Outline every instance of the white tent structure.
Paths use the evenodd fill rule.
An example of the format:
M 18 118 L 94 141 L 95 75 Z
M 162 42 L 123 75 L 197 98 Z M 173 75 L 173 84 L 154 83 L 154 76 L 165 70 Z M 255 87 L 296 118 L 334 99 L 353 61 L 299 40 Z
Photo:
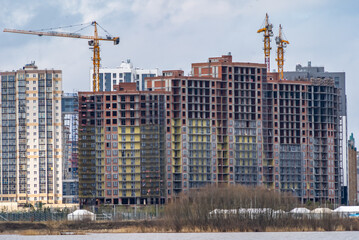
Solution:
M 70 221 L 76 221 L 89 220 L 93 221 L 96 220 L 96 215 L 93 213 L 89 211 L 85 210 L 77 210 L 73 212 L 69 214 L 68 213 L 67 219 Z
M 339 213 L 349 213 L 347 214 L 354 213 L 359 213 L 359 206 L 341 206 L 337 208 L 334 211 L 334 212 Z
M 306 208 L 295 208 L 291 210 L 290 213 L 303 214 L 311 213 L 310 212 L 310 210 Z
M 311 213 L 320 214 L 329 214 L 333 212 L 334 211 L 328 208 L 317 208 L 313 210 L 312 209 Z
M 213 211 L 209 212 L 209 216 L 211 217 L 220 216 L 226 218 L 229 216 L 230 216 L 239 215 L 237 216 L 243 215 L 241 216 L 245 215 L 253 219 L 254 218 L 259 216 L 262 215 L 270 216 L 272 214 L 273 210 L 270 208 L 241 208 L 239 209 L 214 209 Z

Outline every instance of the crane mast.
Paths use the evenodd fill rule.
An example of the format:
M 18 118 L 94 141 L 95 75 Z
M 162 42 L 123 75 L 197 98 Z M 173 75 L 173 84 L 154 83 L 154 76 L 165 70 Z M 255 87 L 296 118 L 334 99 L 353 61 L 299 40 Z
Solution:
M 99 71 L 101 58 L 100 57 L 100 50 L 98 37 L 97 24 L 98 23 L 94 22 L 94 35 L 95 39 L 93 41 L 93 82 L 93 91 L 97 92 L 100 88 L 99 87 Z M 89 43 L 90 47 L 92 45 L 91 40 Z
M 273 25 L 269 23 L 269 17 L 267 13 L 266 14 L 265 23 L 264 27 L 258 30 L 257 33 L 259 33 L 263 32 L 264 40 L 263 39 L 264 45 L 264 51 L 265 59 L 265 63 L 267 66 L 267 72 L 271 71 L 270 70 L 270 52 L 271 48 L 270 45 L 271 39 L 270 39 L 273 35 L 273 30 L 272 32 L 273 26 Z
M 277 59 L 276 59 L 278 67 L 278 71 L 280 80 L 283 80 L 283 75 L 284 57 L 284 48 L 286 48 L 289 43 L 288 41 L 283 39 L 282 32 L 282 27 L 283 26 L 279 25 L 279 35 L 275 38 L 277 46 Z
M 88 43 L 93 51 L 93 59 L 92 57 L 93 65 L 93 91 L 95 92 L 99 91 L 99 71 L 101 58 L 100 57 L 100 41 L 112 41 L 115 45 L 119 45 L 120 38 L 111 36 L 101 37 L 98 34 L 97 25 L 98 25 L 96 21 L 94 21 L 90 24 L 94 26 L 94 36 L 86 36 L 75 33 L 71 33 L 51 31 L 29 31 L 25 30 L 7 29 L 2 30 L 5 32 L 24 34 L 28 34 L 42 36 L 46 36 L 65 37 L 70 38 L 89 39 Z

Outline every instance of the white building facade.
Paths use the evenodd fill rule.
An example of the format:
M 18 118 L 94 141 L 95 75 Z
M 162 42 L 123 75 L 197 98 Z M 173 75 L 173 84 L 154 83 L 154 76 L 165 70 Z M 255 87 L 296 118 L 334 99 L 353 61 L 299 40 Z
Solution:
M 158 68 L 154 69 L 147 69 L 135 68 L 129 58 L 127 61 L 123 61 L 119 67 L 113 68 L 100 68 L 99 85 L 100 85 L 99 90 L 102 91 L 113 91 L 113 86 L 119 83 L 128 82 L 136 82 L 137 86 L 137 90 L 141 90 L 142 91 L 147 89 L 145 81 L 145 77 L 154 77 L 159 76 L 160 72 Z M 93 73 L 93 69 L 90 72 L 90 85 L 92 91 L 94 86 L 92 85 L 93 77 L 92 79 Z

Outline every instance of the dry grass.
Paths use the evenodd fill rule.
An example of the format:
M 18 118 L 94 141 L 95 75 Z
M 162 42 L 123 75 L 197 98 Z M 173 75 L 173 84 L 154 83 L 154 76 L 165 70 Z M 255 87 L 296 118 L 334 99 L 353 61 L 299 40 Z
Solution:
M 101 223 L 93 222 L 89 225 L 88 223 L 79 223 L 79 227 L 75 228 L 67 222 L 45 223 L 46 228 L 42 229 L 31 229 L 31 225 L 28 223 L 17 223 L 17 225 L 27 224 L 28 229 L 24 228 L 19 229 L 19 226 L 12 228 L 8 224 L 8 228 L 6 231 L 2 231 L 2 234 L 36 235 L 59 235 L 69 233 L 75 235 L 84 235 L 90 233 L 170 233 L 179 232 L 183 233 L 194 232 L 229 232 L 233 231 L 240 232 L 287 232 L 294 231 L 298 232 L 305 231 L 359 231 L 359 219 L 332 219 L 330 222 L 317 219 L 318 220 L 313 221 L 297 219 L 292 221 L 289 221 L 287 225 L 278 224 L 276 221 L 272 225 L 262 226 L 258 226 L 259 222 L 253 221 L 249 221 L 243 224 L 236 220 L 237 227 L 233 227 L 234 222 L 229 222 L 228 228 L 226 228 L 219 226 L 210 225 L 206 228 L 195 226 L 184 226 L 178 231 L 177 229 L 166 226 L 165 221 L 156 221 L 152 224 L 140 222 L 102 222 Z
M 261 188 L 248 188 L 241 186 L 232 186 L 224 188 L 216 188 L 212 186 L 199 191 L 191 192 L 186 195 L 182 195 L 174 202 L 166 206 L 164 217 L 161 219 L 146 221 L 98 221 L 94 222 L 86 221 L 63 221 L 43 222 L 39 223 L 33 222 L 0 222 L 0 234 L 45 235 L 57 235 L 68 232 L 75 234 L 98 233 L 150 233 L 195 232 L 271 232 L 296 231 L 359 231 L 359 219 L 340 218 L 335 215 L 328 215 L 320 219 L 306 218 L 296 218 L 286 214 L 274 216 L 269 214 L 256 215 L 255 217 L 244 214 L 216 215 L 209 216 L 209 212 L 215 209 L 263 208 L 282 209 L 288 211 L 298 204 L 296 200 L 290 196 L 271 191 Z
M 344 230 L 348 231 L 355 230 L 359 230 L 359 223 L 358 219 L 343 219 L 338 216 L 329 214 L 319 219 L 305 217 L 297 218 L 287 214 L 273 216 L 270 212 L 265 214 L 259 214 L 254 216 L 246 213 L 220 214 L 210 215 L 209 213 L 215 209 L 263 208 L 280 209 L 288 211 L 298 205 L 297 199 L 289 195 L 261 188 L 252 188 L 236 185 L 238 186 L 219 187 L 221 188 L 211 186 L 185 195 L 181 195 L 175 202 L 166 206 L 164 221 L 166 228 L 176 232 L 194 232 L 198 231 L 205 232 L 231 232 L 235 231 L 244 232 L 287 231 L 329 231 Z
M 19 234 L 22 235 L 30 235 L 28 236 L 33 235 L 48 235 L 48 233 L 43 231 L 36 230 L 30 229 L 26 230 L 23 230 L 19 231 Z

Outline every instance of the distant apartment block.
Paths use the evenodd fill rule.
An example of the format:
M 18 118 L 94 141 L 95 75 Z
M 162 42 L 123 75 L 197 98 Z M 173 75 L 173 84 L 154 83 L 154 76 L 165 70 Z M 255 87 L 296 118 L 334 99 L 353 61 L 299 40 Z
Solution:
M 165 127 L 165 105 L 168 93 L 161 91 L 156 93 L 145 91 L 138 91 L 135 83 L 119 83 L 113 91 L 93 92 L 79 92 L 79 195 L 81 204 L 157 204 L 165 202 L 165 183 L 164 179 L 165 163 L 164 153 L 165 145 L 164 133 Z
M 33 61 L 32 63 L 19 70 L 10 72 L 1 72 L 1 107 L 2 111 L 0 120 L 1 124 L 1 151 L 0 164 L 1 168 L 0 197 L 1 201 L 10 201 L 22 203 L 34 203 L 40 201 L 44 203 L 62 203 L 62 132 L 61 109 L 62 79 L 62 72 L 59 70 L 39 70 Z
M 358 190 L 357 186 L 358 182 L 357 169 L 358 165 L 357 164 L 357 153 L 358 155 L 357 149 L 355 146 L 355 140 L 353 136 L 353 134 L 352 133 L 348 141 L 348 192 L 348 205 L 352 206 L 356 206 L 358 203 L 357 194 Z
M 137 90 L 142 90 L 140 91 L 146 90 L 145 81 L 145 77 L 153 77 L 158 76 L 160 72 L 159 69 L 144 69 L 138 68 L 133 66 L 132 62 L 128 58 L 128 60 L 121 63 L 119 67 L 115 68 L 100 68 L 100 74 L 99 78 L 100 82 L 100 91 L 113 91 L 115 86 L 120 83 L 137 83 Z M 91 69 L 90 76 L 92 82 L 92 76 L 93 72 Z M 91 86 L 92 88 L 92 83 Z
M 62 98 L 62 110 L 63 132 L 63 198 L 63 203 L 79 203 L 78 190 L 78 106 L 79 106 L 77 93 L 63 93 Z
M 359 153 L 357 150 L 357 200 L 359 200 Z

